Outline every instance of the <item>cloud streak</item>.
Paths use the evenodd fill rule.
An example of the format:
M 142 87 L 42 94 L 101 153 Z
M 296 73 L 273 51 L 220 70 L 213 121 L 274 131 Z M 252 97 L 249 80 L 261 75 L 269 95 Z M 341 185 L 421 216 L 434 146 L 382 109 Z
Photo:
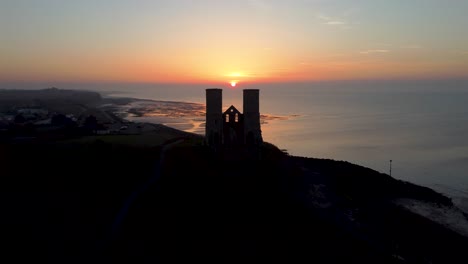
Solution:
M 348 23 L 342 19 L 338 18 L 334 18 L 324 15 L 320 14 L 315 17 L 322 22 L 321 23 L 321 24 L 335 26 L 340 26 L 346 25 L 350 24 Z
M 369 50 L 361 51 L 358 53 L 363 54 L 378 54 L 389 53 L 390 51 L 391 50 L 383 49 L 371 49 Z
M 341 21 L 329 21 L 323 24 L 330 25 L 345 25 L 348 23 Z

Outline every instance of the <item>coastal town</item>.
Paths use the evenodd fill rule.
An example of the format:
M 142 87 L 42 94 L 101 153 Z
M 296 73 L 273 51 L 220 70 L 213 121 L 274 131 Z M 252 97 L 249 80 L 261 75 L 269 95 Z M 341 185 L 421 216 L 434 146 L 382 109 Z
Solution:
M 91 92 L 80 92 L 60 90 L 56 88 L 44 89 L 46 90 L 35 91 L 34 94 L 39 94 L 41 99 L 29 100 L 23 96 L 25 91 L 0 91 L 2 94 L 2 108 L 0 112 L 0 131 L 1 135 L 20 137 L 39 137 L 43 135 L 62 137 L 77 135 L 106 134 L 119 134 L 123 133 L 128 134 L 141 132 L 142 127 L 124 120 L 111 112 L 100 109 L 96 103 L 100 98 L 99 94 L 95 94 Z M 69 99 L 65 101 L 60 101 L 63 99 Z
M 16 141 L 39 139 L 58 139 L 75 138 L 85 136 L 139 135 L 157 132 L 163 130 L 178 134 L 176 130 L 157 124 L 129 121 L 118 115 L 115 105 L 128 103 L 129 99 L 103 99 L 99 93 L 86 91 L 65 90 L 54 88 L 42 89 L 44 90 L 26 91 L 0 90 L 0 138 Z M 135 111 L 133 108 L 128 111 Z

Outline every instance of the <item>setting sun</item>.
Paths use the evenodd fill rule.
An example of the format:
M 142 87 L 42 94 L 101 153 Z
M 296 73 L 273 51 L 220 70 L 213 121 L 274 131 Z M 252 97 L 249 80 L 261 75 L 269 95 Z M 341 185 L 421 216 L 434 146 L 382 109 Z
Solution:
M 236 81 L 231 81 L 230 83 L 232 87 L 235 87 L 237 83 Z

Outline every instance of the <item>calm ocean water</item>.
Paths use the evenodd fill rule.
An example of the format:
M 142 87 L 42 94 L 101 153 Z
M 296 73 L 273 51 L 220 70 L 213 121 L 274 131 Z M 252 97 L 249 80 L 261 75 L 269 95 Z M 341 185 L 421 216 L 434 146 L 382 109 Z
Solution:
M 271 120 L 262 126 L 264 140 L 272 143 L 294 155 L 321 158 L 344 160 L 371 168 L 389 174 L 389 160 L 393 160 L 392 165 L 392 177 L 430 187 L 453 197 L 468 212 L 468 81 L 382 82 L 340 82 L 255 85 L 241 85 L 235 89 L 223 87 L 223 105 L 227 107 L 233 104 L 242 112 L 242 88 L 260 88 L 260 113 L 281 116 L 299 115 L 282 120 Z M 73 85 L 62 88 L 83 88 L 105 92 L 118 96 L 165 100 L 205 103 L 205 88 L 211 87 L 204 85 L 145 85 L 118 84 L 114 85 L 92 85 L 85 87 Z

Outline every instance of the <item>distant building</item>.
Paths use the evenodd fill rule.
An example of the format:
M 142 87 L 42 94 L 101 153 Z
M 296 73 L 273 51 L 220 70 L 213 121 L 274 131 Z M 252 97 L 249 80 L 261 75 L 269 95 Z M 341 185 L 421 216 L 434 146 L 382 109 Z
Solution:
M 263 141 L 261 133 L 259 105 L 259 89 L 243 89 L 243 114 L 232 105 L 226 111 L 222 112 L 222 89 L 214 88 L 206 89 L 206 127 L 205 132 L 207 145 L 217 148 L 223 146 L 227 147 L 232 146 L 259 146 Z

